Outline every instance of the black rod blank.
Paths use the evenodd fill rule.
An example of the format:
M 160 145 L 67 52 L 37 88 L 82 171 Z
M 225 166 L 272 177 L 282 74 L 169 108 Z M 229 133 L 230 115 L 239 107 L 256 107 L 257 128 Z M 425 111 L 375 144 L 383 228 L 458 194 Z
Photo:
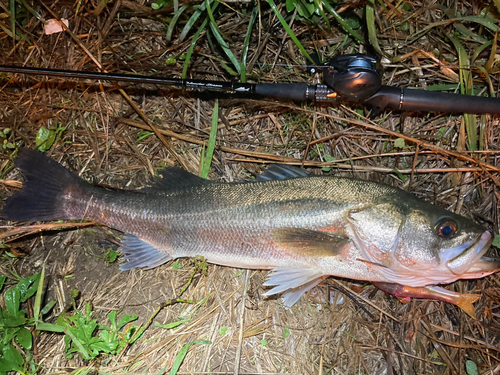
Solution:
M 98 80 L 119 81 L 165 85 L 194 90 L 254 94 L 292 99 L 295 100 L 312 100 L 315 96 L 310 96 L 314 91 L 314 86 L 308 86 L 303 83 L 277 84 L 252 84 L 233 82 L 206 80 L 182 79 L 159 77 L 153 77 L 141 75 L 77 71 L 10 66 L 4 66 L 0 65 L 0 72 L 21 74 L 40 75 L 56 77 Z

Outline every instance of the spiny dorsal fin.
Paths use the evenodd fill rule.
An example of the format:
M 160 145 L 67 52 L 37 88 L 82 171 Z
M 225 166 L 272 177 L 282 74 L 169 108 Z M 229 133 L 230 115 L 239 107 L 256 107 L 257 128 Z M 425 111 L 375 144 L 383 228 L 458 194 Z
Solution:
M 339 255 L 341 252 L 343 247 L 350 241 L 348 237 L 333 234 L 325 232 L 299 228 L 280 228 L 272 231 L 272 237 L 275 242 L 290 252 L 299 254 L 302 256 L 309 256 L 315 258 L 319 258 Z
M 163 170 L 159 173 L 159 177 L 155 177 L 153 184 L 150 186 L 140 190 L 140 191 L 148 193 L 155 192 L 173 192 L 189 188 L 204 186 L 211 184 L 217 183 L 217 182 L 205 179 L 177 167 L 171 167 Z M 258 176 L 254 180 L 248 181 L 244 181 L 243 183 L 261 182 L 275 180 L 283 180 L 297 178 L 314 176 L 313 174 L 305 170 L 295 166 L 272 164 L 264 173 Z
M 139 191 L 150 193 L 153 192 L 173 192 L 189 188 L 198 187 L 215 183 L 216 182 L 206 179 L 205 179 L 177 167 L 170 167 L 159 172 L 159 176 L 155 177 L 152 185 Z
M 314 176 L 315 175 L 301 168 L 295 166 L 287 165 L 275 164 L 271 164 L 267 170 L 262 174 L 257 176 L 254 181 L 257 182 L 261 182 L 275 180 L 283 180 L 297 178 Z

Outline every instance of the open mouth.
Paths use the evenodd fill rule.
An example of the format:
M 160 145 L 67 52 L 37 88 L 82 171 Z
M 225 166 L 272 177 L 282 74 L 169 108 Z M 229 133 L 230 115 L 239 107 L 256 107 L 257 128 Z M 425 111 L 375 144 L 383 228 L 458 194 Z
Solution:
M 467 272 L 472 265 L 480 259 L 489 248 L 493 241 L 493 237 L 489 231 L 486 231 L 473 242 L 469 242 L 459 247 L 449 250 L 454 253 L 460 252 L 457 256 L 447 262 L 446 265 L 450 271 L 457 275 L 461 275 Z

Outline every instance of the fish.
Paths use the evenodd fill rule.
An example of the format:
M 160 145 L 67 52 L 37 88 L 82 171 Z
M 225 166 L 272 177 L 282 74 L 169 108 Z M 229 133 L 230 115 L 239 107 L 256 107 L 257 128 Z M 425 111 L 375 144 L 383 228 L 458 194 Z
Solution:
M 457 298 L 438 285 L 451 283 L 459 279 L 481 278 L 500 270 L 500 260 L 483 256 L 493 242 L 493 235 L 487 230 L 470 220 L 425 201 L 404 190 L 377 182 L 325 175 L 316 175 L 301 168 L 285 165 L 272 165 L 254 180 L 238 182 L 219 182 L 202 178 L 176 167 L 167 168 L 147 187 L 137 190 L 111 190 L 90 184 L 54 160 L 35 150 L 20 148 L 15 164 L 25 177 L 23 188 L 7 199 L 1 215 L 4 219 L 21 222 L 61 220 L 94 220 L 124 233 L 120 248 L 125 260 L 119 267 L 124 271 L 139 268 L 152 269 L 176 258 L 202 256 L 209 263 L 238 268 L 271 270 L 264 286 L 271 287 L 265 295 L 282 294 L 285 306 L 293 306 L 302 296 L 329 276 L 368 281 L 401 298 L 431 298 L 456 304 L 473 316 L 472 297 L 460 305 Z

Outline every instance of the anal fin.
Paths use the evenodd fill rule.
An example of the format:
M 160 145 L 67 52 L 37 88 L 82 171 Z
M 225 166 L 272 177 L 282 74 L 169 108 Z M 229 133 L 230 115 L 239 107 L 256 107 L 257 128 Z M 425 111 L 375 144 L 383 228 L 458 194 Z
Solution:
M 146 267 L 148 269 L 154 268 L 172 259 L 172 257 L 168 254 L 160 251 L 144 241 L 133 235 L 129 234 L 125 234 L 123 239 L 121 242 L 121 252 L 125 254 L 124 259 L 129 262 L 120 265 L 120 270 L 124 271 L 136 268 L 142 268 Z

